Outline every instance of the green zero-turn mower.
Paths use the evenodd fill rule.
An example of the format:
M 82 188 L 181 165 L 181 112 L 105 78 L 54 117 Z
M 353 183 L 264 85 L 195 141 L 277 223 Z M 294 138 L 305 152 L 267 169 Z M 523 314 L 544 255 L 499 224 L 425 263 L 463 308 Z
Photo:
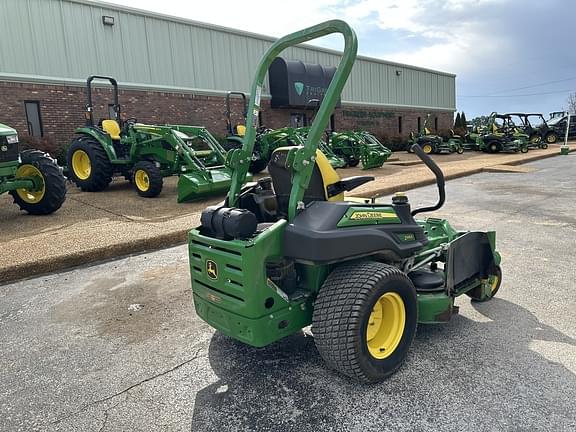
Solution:
M 19 151 L 19 142 L 16 130 L 0 123 L 0 194 L 9 192 L 20 209 L 34 215 L 43 215 L 50 214 L 58 210 L 65 201 L 66 193 L 65 177 L 62 170 L 57 164 L 56 160 L 46 153 L 38 150 L 29 150 Z
M 259 64 L 252 88 L 244 148 L 232 152 L 227 162 L 234 171 L 231 188 L 223 204 L 206 208 L 201 217 L 201 225 L 189 233 L 189 254 L 194 304 L 198 315 L 221 332 L 244 343 L 257 347 L 266 346 L 311 324 L 316 346 L 328 365 L 344 374 L 364 382 L 375 382 L 383 379 L 399 368 L 406 356 L 416 331 L 417 323 L 439 323 L 448 321 L 456 311 L 455 297 L 465 294 L 480 302 L 490 299 L 499 288 L 501 279 L 500 256 L 495 250 L 495 232 L 457 232 L 446 220 L 433 218 L 417 221 L 412 217 L 418 213 L 439 209 L 445 199 L 443 174 L 436 164 L 416 145 L 415 151 L 436 175 L 440 198 L 435 206 L 412 210 L 405 194 L 395 194 L 391 204 L 380 204 L 370 200 L 344 200 L 344 193 L 373 179 L 365 175 L 341 180 L 317 146 L 356 57 L 357 37 L 346 23 L 334 19 L 279 39 L 269 49 Z M 283 49 L 332 33 L 341 33 L 346 41 L 343 56 L 304 145 L 275 149 L 268 167 L 271 177 L 242 187 L 256 133 L 254 125 L 260 108 L 259 95 L 270 63 Z
M 127 180 L 131 181 L 138 194 L 143 197 L 157 197 L 163 188 L 163 177 L 178 175 L 178 202 L 190 201 L 203 197 L 228 191 L 231 181 L 231 170 L 225 166 L 226 152 L 214 137 L 204 127 L 181 125 L 150 125 L 138 123 L 136 119 L 121 120 L 117 81 L 113 78 L 104 76 L 90 76 L 87 81 L 86 125 L 76 130 L 76 138 L 72 141 L 67 154 L 67 165 L 70 179 L 84 191 L 95 192 L 104 190 L 109 184 L 115 174 L 123 175 Z M 105 119 L 95 124 L 93 118 L 92 83 L 94 79 L 106 80 L 112 85 L 114 102 L 112 106 L 115 119 Z
M 431 130 L 427 126 L 430 117 L 430 113 L 425 117 L 423 128 L 419 131 L 417 135 L 413 132 L 411 132 L 408 142 L 408 152 L 412 152 L 413 145 L 416 144 L 420 146 L 426 154 L 456 153 L 461 154 L 465 151 L 460 137 L 452 133 L 452 137 L 446 141 L 440 136 L 432 134 Z

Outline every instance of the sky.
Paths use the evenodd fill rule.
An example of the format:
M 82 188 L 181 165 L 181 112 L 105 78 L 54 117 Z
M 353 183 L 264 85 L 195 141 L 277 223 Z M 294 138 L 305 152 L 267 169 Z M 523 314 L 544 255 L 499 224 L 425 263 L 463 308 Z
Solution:
M 108 2 L 277 37 L 326 20 L 338 18 L 348 22 L 357 32 L 359 43 L 358 54 L 424 67 L 456 74 L 457 111 L 465 111 L 468 119 L 493 112 L 540 112 L 546 114 L 566 108 L 568 94 L 576 91 L 576 38 L 573 33 L 576 22 L 576 1 L 572 0 L 294 0 L 287 1 L 269 0 L 217 0 L 203 1 L 163 0 L 108 0 Z M 314 45 L 341 50 L 343 45 L 341 39 L 333 36 L 315 40 Z

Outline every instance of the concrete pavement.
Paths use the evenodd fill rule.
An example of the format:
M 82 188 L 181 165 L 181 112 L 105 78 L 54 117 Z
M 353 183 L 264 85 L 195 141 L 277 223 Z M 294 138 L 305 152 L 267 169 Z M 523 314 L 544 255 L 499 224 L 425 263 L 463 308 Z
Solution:
M 472 304 L 464 297 L 457 300 L 461 313 L 446 325 L 420 326 L 406 364 L 392 377 L 379 385 L 361 386 L 326 369 L 308 331 L 262 349 L 253 349 L 217 334 L 195 316 L 192 306 L 185 246 L 159 251 L 0 286 L 0 430 L 13 431 L 319 431 L 576 431 L 576 333 L 574 283 L 576 276 L 576 219 L 574 212 L 576 174 L 573 157 L 548 159 L 527 165 L 533 172 L 480 174 L 448 182 L 446 207 L 434 215 L 448 217 L 457 228 L 497 229 L 497 246 L 503 257 L 503 284 L 496 298 L 486 303 Z M 435 187 L 429 186 L 408 193 L 414 207 L 435 201 Z

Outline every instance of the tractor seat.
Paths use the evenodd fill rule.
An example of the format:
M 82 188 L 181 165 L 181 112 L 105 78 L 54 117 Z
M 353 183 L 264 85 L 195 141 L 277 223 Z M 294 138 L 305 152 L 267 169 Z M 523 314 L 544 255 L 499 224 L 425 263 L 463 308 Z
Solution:
M 234 129 L 235 129 L 235 133 L 237 136 L 244 137 L 246 132 L 246 126 L 242 124 L 237 124 Z
M 357 176 L 341 179 L 329 162 L 325 155 L 320 150 L 316 150 L 316 158 L 315 163 L 308 187 L 304 195 L 303 202 L 308 204 L 314 201 L 344 201 L 344 192 L 352 190 L 359 186 L 375 179 L 373 176 Z M 273 151 L 268 168 L 268 170 L 272 179 L 272 183 L 278 205 L 278 213 L 285 216 L 288 212 L 288 207 L 292 184 L 293 173 L 291 168 L 286 166 L 289 151 L 298 147 L 293 146 L 288 147 L 281 147 Z
M 411 279 L 417 291 L 442 291 L 444 288 L 444 278 L 442 272 L 432 272 L 428 270 L 421 269 L 408 273 L 409 278 Z
M 120 134 L 121 130 L 119 125 L 116 120 L 103 120 L 102 123 L 102 129 L 114 140 L 119 140 L 121 139 Z

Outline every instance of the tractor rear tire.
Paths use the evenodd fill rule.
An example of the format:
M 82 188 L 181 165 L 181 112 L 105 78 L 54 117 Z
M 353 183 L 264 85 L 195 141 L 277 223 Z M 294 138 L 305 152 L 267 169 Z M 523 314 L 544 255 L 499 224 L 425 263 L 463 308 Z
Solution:
M 340 265 L 330 274 L 323 284 L 314 305 L 312 330 L 316 347 L 328 366 L 343 374 L 366 383 L 381 381 L 395 372 L 404 362 L 415 334 L 417 323 L 417 300 L 415 288 L 408 276 L 397 268 L 383 263 L 366 261 Z
M 556 143 L 558 139 L 558 135 L 554 132 L 551 132 L 546 135 L 545 140 L 546 143 L 551 144 Z
M 267 166 L 268 162 L 262 159 L 259 159 L 251 161 L 249 168 L 249 172 L 252 174 L 257 174 L 264 170 Z
M 114 169 L 105 150 L 97 140 L 89 136 L 82 136 L 75 139 L 71 144 L 67 153 L 67 163 L 70 180 L 83 190 L 87 192 L 97 192 L 105 190 L 112 180 Z
M 22 163 L 18 166 L 17 177 L 40 176 L 44 184 L 41 190 L 34 192 L 23 189 L 17 189 L 9 192 L 13 198 L 15 203 L 23 210 L 33 215 L 45 215 L 50 214 L 56 211 L 61 207 L 65 200 L 66 194 L 66 184 L 62 169 L 58 166 L 56 161 L 47 153 L 37 150 L 25 150 L 20 153 Z
M 426 143 L 422 145 L 422 150 L 423 150 L 425 154 L 431 154 L 436 152 L 436 147 L 429 143 Z
M 161 171 L 153 161 L 141 161 L 136 163 L 132 171 L 132 184 L 138 194 L 142 197 L 151 198 L 156 197 L 161 193 L 163 186 L 163 179 Z
M 493 298 L 496 294 L 500 288 L 502 280 L 502 271 L 500 266 L 496 266 L 495 274 L 489 276 L 489 282 L 491 286 L 491 290 L 490 295 L 486 296 L 482 296 L 482 287 L 478 287 L 466 293 L 470 297 L 472 301 L 479 302 L 484 302 L 489 300 Z
M 348 156 L 344 158 L 346 163 L 346 166 L 351 167 L 356 167 L 359 165 L 360 161 L 360 160 L 353 156 Z
M 497 141 L 490 141 L 486 147 L 488 153 L 497 153 L 501 151 L 501 146 L 499 142 Z

